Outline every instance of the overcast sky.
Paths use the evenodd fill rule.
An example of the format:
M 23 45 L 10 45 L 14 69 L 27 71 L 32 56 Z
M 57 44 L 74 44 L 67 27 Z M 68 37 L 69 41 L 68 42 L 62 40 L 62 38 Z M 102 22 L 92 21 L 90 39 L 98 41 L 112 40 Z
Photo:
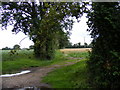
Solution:
M 71 38 L 70 41 L 74 44 L 80 42 L 81 42 L 82 46 L 83 45 L 85 41 L 86 43 L 90 44 L 92 40 L 93 39 L 91 39 L 88 31 L 85 31 L 89 28 L 88 27 L 86 23 L 88 19 L 87 19 L 85 14 L 81 17 L 81 21 L 78 23 L 79 22 L 74 23 L 73 28 L 71 32 L 72 33 L 70 37 Z
M 11 29 L 12 31 L 12 26 L 11 26 L 6 29 L 8 30 L 3 30 L 3 32 L 0 28 L 0 49 L 7 46 L 7 47 L 14 48 L 12 47 L 16 44 L 18 44 L 22 47 L 20 48 L 28 48 L 29 46 L 34 44 L 31 40 L 30 41 L 28 36 L 24 35 L 24 33 L 20 32 L 16 35 L 17 34 L 12 34 Z M 73 28 L 71 32 L 72 33 L 70 37 L 70 41 L 74 44 L 80 42 L 81 42 L 82 45 L 84 42 L 84 41 L 89 44 L 90 43 L 92 39 L 90 37 L 89 32 L 86 31 L 87 29 L 88 28 L 86 23 L 87 19 L 85 16 L 85 15 L 80 19 L 82 20 L 78 23 L 79 22 L 74 23 Z M 28 38 L 24 39 L 20 44 L 20 42 L 23 38 L 27 37 L 28 37 Z

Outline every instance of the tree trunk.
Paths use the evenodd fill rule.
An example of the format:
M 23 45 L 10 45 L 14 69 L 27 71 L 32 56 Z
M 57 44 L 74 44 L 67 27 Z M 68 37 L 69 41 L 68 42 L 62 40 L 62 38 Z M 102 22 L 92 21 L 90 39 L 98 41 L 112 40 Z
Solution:
M 41 59 L 46 59 L 46 56 L 45 53 L 46 55 L 45 46 L 40 46 L 40 44 L 36 43 L 34 43 L 34 49 L 35 57 Z
M 54 42 L 54 39 L 49 39 L 51 38 L 47 39 L 45 40 L 47 41 L 42 41 L 41 43 L 39 43 L 36 41 L 34 43 L 34 49 L 35 57 L 43 60 L 50 60 L 54 58 L 55 50 L 56 49 L 55 46 L 56 46 Z M 43 42 L 44 44 L 43 45 L 41 44 Z

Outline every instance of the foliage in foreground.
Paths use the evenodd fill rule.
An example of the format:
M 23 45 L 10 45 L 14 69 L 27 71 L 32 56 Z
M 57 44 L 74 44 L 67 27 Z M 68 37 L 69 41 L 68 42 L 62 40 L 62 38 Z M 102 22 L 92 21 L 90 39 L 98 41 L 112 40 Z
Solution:
M 89 75 L 87 70 L 86 63 L 87 60 L 83 59 L 85 60 L 82 60 L 79 62 L 73 65 L 72 65 L 58 69 L 54 70 L 56 71 L 51 72 L 46 76 L 43 78 L 43 82 L 47 83 L 51 85 L 52 85 L 53 88 L 89 88 L 88 78 L 88 74 Z
M 91 31 L 91 35 L 93 38 L 93 45 L 92 52 L 90 58 L 89 62 L 88 60 L 89 72 L 91 73 L 89 78 L 92 86 L 94 86 L 98 88 L 116 88 L 120 87 L 120 51 L 120 19 L 119 21 L 120 15 L 120 7 L 119 3 L 115 2 L 114 3 L 110 2 L 104 3 L 100 3 L 94 2 L 92 5 L 92 9 L 90 9 L 94 12 L 90 12 L 88 15 L 89 21 L 88 20 L 89 31 Z

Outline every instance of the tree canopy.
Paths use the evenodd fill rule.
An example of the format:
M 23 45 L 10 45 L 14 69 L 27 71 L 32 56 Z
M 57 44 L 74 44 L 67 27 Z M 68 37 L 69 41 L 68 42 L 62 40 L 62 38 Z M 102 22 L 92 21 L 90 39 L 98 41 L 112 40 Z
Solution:
M 91 74 L 90 77 L 90 81 L 93 87 L 101 88 L 116 88 L 120 87 L 119 79 L 120 77 L 120 40 L 120 6 L 119 2 L 106 2 L 97 3 L 99 2 L 94 2 L 93 4 L 92 2 L 92 7 L 88 15 L 88 23 L 89 29 L 87 30 L 91 32 L 91 36 L 93 39 L 92 45 L 93 45 L 92 51 L 90 56 L 90 60 L 88 62 L 89 70 Z
M 85 7 L 86 3 L 80 2 L 38 2 L 40 3 L 32 2 L 12 2 L 6 3 L 8 2 L 3 2 L 2 5 L 2 12 L 3 10 L 2 17 L 3 21 L 2 23 L 2 27 L 5 28 L 9 25 L 14 25 L 14 27 L 12 31 L 17 33 L 20 31 L 30 36 L 30 39 L 32 39 L 35 45 L 34 44 L 34 49 L 36 57 L 49 59 L 53 58 L 50 56 L 54 56 L 54 51 L 57 45 L 57 43 L 59 43 L 61 39 L 58 37 L 61 32 L 63 32 L 61 35 L 66 38 L 64 32 L 65 29 L 67 35 L 72 28 L 73 22 L 74 21 L 70 18 L 72 17 L 76 17 L 77 19 L 82 16 L 83 12 L 87 11 L 87 8 Z
M 17 44 L 13 46 L 14 51 L 15 50 L 19 50 L 20 49 L 20 45 Z

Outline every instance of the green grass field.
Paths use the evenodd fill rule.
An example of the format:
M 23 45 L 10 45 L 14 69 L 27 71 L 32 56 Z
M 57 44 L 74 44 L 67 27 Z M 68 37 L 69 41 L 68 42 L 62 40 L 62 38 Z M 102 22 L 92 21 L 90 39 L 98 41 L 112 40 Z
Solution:
M 54 60 L 40 60 L 35 58 L 34 55 L 33 50 L 21 50 L 17 51 L 17 53 L 13 55 L 10 55 L 10 51 L 8 50 L 4 50 L 2 53 L 2 72 L 3 74 L 8 73 L 13 73 L 17 72 L 21 70 L 27 69 L 33 67 L 39 67 L 53 64 L 61 62 L 64 60 L 66 60 L 66 59 L 63 54 L 59 51 L 56 51 L 55 58 Z
M 43 82 L 46 83 L 50 84 L 53 88 L 89 88 L 88 79 L 88 75 L 87 71 L 86 62 L 88 60 L 83 59 L 85 60 L 82 60 L 79 62 L 70 66 L 65 67 L 58 69 L 54 70 L 56 71 L 51 72 L 46 76 L 43 78 Z
M 88 81 L 87 83 L 88 75 L 87 70 L 86 63 L 88 59 L 88 52 L 77 52 L 63 53 L 58 50 L 56 51 L 55 58 L 52 60 L 40 60 L 35 58 L 34 55 L 33 50 L 20 50 L 18 51 L 13 55 L 10 54 L 10 51 L 6 50 L 5 49 L 2 53 L 2 61 L 3 59 L 2 66 L 2 73 L 14 73 L 19 71 L 22 70 L 28 69 L 32 67 L 40 67 L 49 65 L 58 64 L 64 64 L 64 61 L 67 61 L 72 62 L 76 60 L 80 60 L 78 59 L 81 58 L 81 61 L 73 65 L 68 66 L 60 68 L 61 69 L 56 69 L 55 71 L 51 72 L 46 76 L 43 78 L 43 82 L 45 83 L 49 83 L 53 88 L 88 88 L 89 86 Z

